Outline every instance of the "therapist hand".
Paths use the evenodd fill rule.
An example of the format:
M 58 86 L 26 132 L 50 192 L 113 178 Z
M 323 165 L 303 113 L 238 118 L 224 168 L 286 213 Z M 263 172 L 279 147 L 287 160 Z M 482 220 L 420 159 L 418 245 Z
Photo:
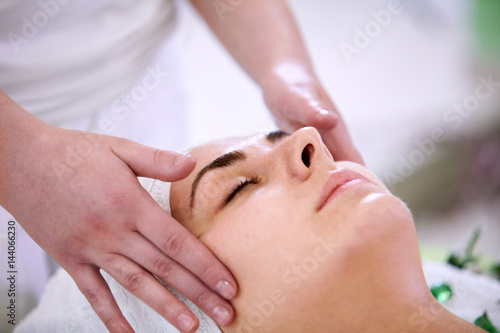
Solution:
M 317 78 L 302 66 L 298 64 L 288 62 L 281 64 L 263 78 L 261 85 L 265 102 L 273 114 L 278 125 L 282 130 L 292 132 L 304 126 L 312 126 L 319 130 L 324 142 L 336 160 L 347 160 L 364 164 L 362 157 L 351 141 L 345 124 L 336 108 L 330 99 Z
M 136 176 L 144 176 L 173 182 L 186 177 L 193 169 L 196 162 L 193 157 L 143 146 L 129 140 L 77 131 L 64 130 L 44 124 L 30 115 L 18 116 L 26 111 L 0 95 L 0 111 L 7 110 L 2 129 L 11 114 L 11 128 L 16 126 L 16 131 L 7 131 L 0 135 L 2 151 L 0 158 L 0 204 L 12 214 L 32 238 L 69 273 L 102 321 L 111 332 L 133 332 L 120 310 L 99 270 L 103 269 L 119 283 L 183 332 L 194 332 L 198 324 L 197 318 L 153 276 L 153 273 L 189 299 L 222 326 L 232 321 L 234 313 L 230 303 L 221 297 L 232 299 L 236 293 L 236 282 L 225 266 L 205 247 L 160 207 L 140 185 Z M 17 113 L 8 112 L 18 108 Z

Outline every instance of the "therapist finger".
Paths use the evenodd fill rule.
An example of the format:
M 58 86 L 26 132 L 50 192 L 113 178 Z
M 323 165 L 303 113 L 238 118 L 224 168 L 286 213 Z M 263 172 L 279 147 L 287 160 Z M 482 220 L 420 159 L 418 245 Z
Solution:
M 138 233 L 135 233 L 123 240 L 122 246 L 123 250 L 122 254 L 134 261 L 138 263 L 147 270 L 155 275 L 195 304 L 205 313 L 212 317 L 219 325 L 226 326 L 232 320 L 234 313 L 232 307 L 229 303 L 203 284 L 201 281 L 179 264 L 166 256 L 159 249 Z
M 365 165 L 362 157 L 358 150 L 354 147 L 348 134 L 345 125 L 341 123 L 333 129 L 327 130 L 319 130 L 323 141 L 332 154 L 333 158 L 336 160 L 346 160 Z
M 109 331 L 113 333 L 118 333 L 122 332 L 127 333 L 133 333 L 134 331 L 121 312 L 106 282 L 100 273 L 98 267 L 86 264 L 67 272 L 72 276 L 72 277 L 81 292 L 85 297 L 96 313 Z
M 180 301 L 173 295 L 152 275 L 140 266 L 124 256 L 117 254 L 108 254 L 101 257 L 98 262 L 102 269 L 115 279 L 121 285 L 127 289 L 132 294 L 144 302 L 175 327 L 183 332 L 194 332 L 198 326 L 198 320 L 194 314 Z
M 337 111 L 332 103 L 327 98 L 325 102 L 318 102 L 317 96 L 314 96 L 308 91 L 292 93 L 282 102 L 272 109 L 273 114 L 278 123 L 282 124 L 285 130 L 290 129 L 296 130 L 305 126 L 311 126 L 320 129 L 330 129 L 335 127 L 338 123 L 340 118 Z
M 153 201 L 153 205 L 143 205 L 145 210 L 143 216 L 149 216 L 149 218 L 136 222 L 136 229 L 147 239 L 157 246 L 162 252 L 188 269 L 211 289 L 226 299 L 232 299 L 237 293 L 236 282 L 227 268 L 197 239 L 193 236 Z M 150 177 L 166 181 L 172 181 L 179 180 L 187 176 L 194 168 L 196 162 L 194 157 L 156 149 L 138 144 L 132 141 L 119 139 L 117 145 L 112 147 L 115 154 L 119 157 L 139 176 Z
M 172 151 L 162 150 L 147 146 L 142 145 L 132 141 L 123 139 L 115 138 L 111 147 L 113 152 L 133 170 L 136 175 L 170 182 L 180 180 L 188 176 L 192 171 L 196 164 L 196 160 L 193 156 L 180 154 Z
M 159 208 L 149 211 L 150 218 L 147 223 L 141 223 L 137 225 L 137 229 L 143 236 L 154 244 L 165 254 L 180 264 L 191 272 L 213 290 L 223 297 L 229 300 L 235 297 L 237 292 L 237 284 L 230 272 L 202 243 L 169 215 Z
M 288 100 L 288 110 L 286 107 L 276 115 L 278 119 L 277 123 L 279 127 L 286 131 L 291 129 L 294 131 L 306 126 L 316 127 L 321 134 L 324 142 L 336 160 L 347 160 L 362 164 L 364 164 L 362 157 L 351 141 L 345 123 L 333 104 L 324 91 L 320 87 L 316 89 L 305 91 L 300 94 L 296 94 L 295 98 Z
M 358 163 L 365 165 L 364 162 L 359 152 L 352 143 L 344 123 L 340 117 L 336 116 L 336 124 L 333 128 L 329 127 L 323 128 L 317 126 L 322 122 L 323 117 L 328 117 L 333 114 L 324 110 L 319 113 L 310 109 L 302 111 L 307 115 L 303 117 L 304 121 L 300 122 L 295 121 L 299 118 L 276 119 L 276 123 L 282 130 L 292 132 L 306 126 L 312 126 L 318 129 L 322 137 L 323 141 L 330 151 L 335 160 L 347 160 Z

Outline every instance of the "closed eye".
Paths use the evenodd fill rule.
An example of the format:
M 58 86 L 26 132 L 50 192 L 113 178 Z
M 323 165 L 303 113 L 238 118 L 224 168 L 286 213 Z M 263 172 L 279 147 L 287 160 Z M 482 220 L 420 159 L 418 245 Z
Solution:
M 248 185 L 253 184 L 258 184 L 260 180 L 256 177 L 252 177 L 252 178 L 241 181 L 238 185 L 234 187 L 224 201 L 223 206 L 223 207 L 227 205 L 241 190 L 245 189 Z

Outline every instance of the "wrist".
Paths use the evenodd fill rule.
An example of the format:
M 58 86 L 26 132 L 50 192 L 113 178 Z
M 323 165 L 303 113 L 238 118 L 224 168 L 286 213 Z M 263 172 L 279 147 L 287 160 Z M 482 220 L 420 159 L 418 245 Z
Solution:
M 31 138 L 38 137 L 43 129 L 51 126 L 38 119 L 29 113 L 7 96 L 4 92 L 0 90 L 0 112 L 2 115 L 2 120 L 0 123 L 0 147 L 6 147 L 18 143 L 20 138 Z
M 259 83 L 260 86 L 263 90 L 268 88 L 270 82 L 274 81 L 277 79 L 287 84 L 292 85 L 304 85 L 312 83 L 317 82 L 317 78 L 311 66 L 302 62 L 298 62 L 293 60 L 287 60 L 279 62 L 274 65 L 264 74 L 263 74 Z
M 0 114 L 2 114 L 2 119 L 0 122 L 0 145 L 1 149 L 0 158 L 0 191 L 11 177 L 10 173 L 16 170 L 11 167 L 14 162 L 21 163 L 22 158 L 22 154 L 30 154 L 29 149 L 43 134 L 50 125 L 44 123 L 26 111 L 7 96 L 4 92 L 0 90 Z
M 319 82 L 311 67 L 294 61 L 284 61 L 277 64 L 263 76 L 259 83 L 261 89 L 265 99 L 270 99 L 280 98 L 281 93 L 288 93 L 292 91 L 302 90 L 303 91 L 317 90 Z

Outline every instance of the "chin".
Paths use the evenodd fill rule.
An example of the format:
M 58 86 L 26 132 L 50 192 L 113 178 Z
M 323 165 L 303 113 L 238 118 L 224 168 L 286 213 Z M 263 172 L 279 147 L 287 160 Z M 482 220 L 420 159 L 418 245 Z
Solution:
M 374 193 L 365 197 L 360 203 L 357 208 L 358 218 L 364 221 L 364 226 L 372 230 L 372 232 L 377 232 L 378 237 L 383 237 L 384 234 L 392 234 L 395 232 L 399 233 L 403 231 L 407 232 L 414 229 L 413 219 L 410 211 L 404 202 L 391 194 Z M 410 230 L 407 230 L 409 226 L 411 226 Z
M 330 231 L 331 234 L 341 246 L 342 250 L 346 257 L 352 258 L 358 255 L 362 257 L 369 257 L 378 253 L 383 256 L 394 251 L 402 246 L 416 249 L 418 253 L 418 246 L 415 229 L 412 216 L 406 205 L 397 197 L 383 193 L 372 192 L 367 194 L 364 199 L 360 200 L 343 214 L 338 214 L 333 217 L 334 221 Z

